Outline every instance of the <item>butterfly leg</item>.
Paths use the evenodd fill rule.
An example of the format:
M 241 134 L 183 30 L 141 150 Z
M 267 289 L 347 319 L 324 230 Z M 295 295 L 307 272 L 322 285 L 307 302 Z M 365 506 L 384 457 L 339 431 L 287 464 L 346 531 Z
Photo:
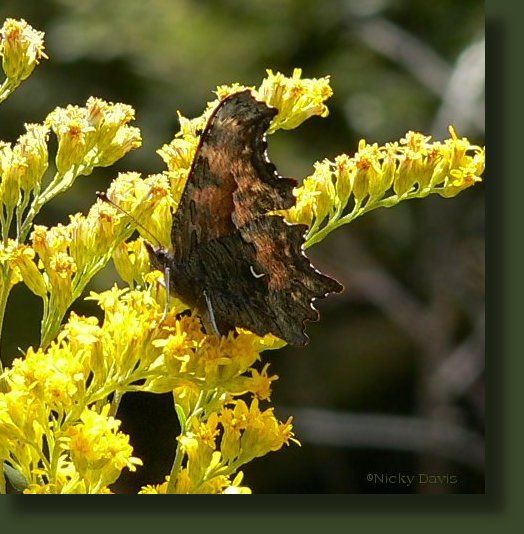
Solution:
M 167 317 L 168 311 L 169 313 L 170 301 L 170 269 L 167 265 L 164 270 L 164 283 L 166 291 L 166 297 L 164 309 L 163 314 L 160 322 L 164 322 Z
M 205 299 L 210 321 L 213 328 L 216 334 L 220 337 L 221 335 L 217 325 L 211 301 L 206 291 L 204 289 L 204 295 Z

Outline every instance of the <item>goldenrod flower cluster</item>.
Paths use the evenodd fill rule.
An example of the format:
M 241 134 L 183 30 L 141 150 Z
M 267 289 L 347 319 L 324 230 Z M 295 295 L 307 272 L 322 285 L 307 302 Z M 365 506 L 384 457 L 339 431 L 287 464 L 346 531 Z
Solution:
M 278 377 L 270 374 L 261 352 L 282 347 L 284 343 L 271 335 L 262 338 L 241 329 L 222 338 L 203 331 L 200 321 L 174 296 L 168 297 L 161 273 L 153 270 L 144 241 L 169 249 L 172 215 L 183 191 L 202 131 L 220 99 L 246 87 L 239 84 L 219 87 L 201 116 L 191 120 L 179 114 L 180 132 L 158 151 L 168 167 L 164 173 L 144 177 L 134 172 L 118 174 L 101 200 L 97 200 L 86 215 L 74 214 L 67 223 L 48 228 L 33 221 L 47 202 L 73 185 L 78 176 L 90 174 L 96 167 L 110 165 L 141 144 L 140 131 L 131 125 L 135 111 L 129 106 L 91 98 L 83 105 L 54 109 L 42 124 L 30 124 L 14 145 L 0 142 L 0 334 L 7 299 L 13 286 L 21 281 L 43 301 L 41 346 L 30 348 L 0 375 L 0 459 L 11 486 L 29 493 L 111 493 L 124 470 L 133 471 L 142 464 L 116 417 L 121 397 L 128 392 L 172 393 L 180 428 L 169 473 L 141 489 L 142 494 L 177 493 L 251 493 L 243 483 L 243 468 L 250 461 L 295 441 L 291 418 L 280 422 L 270 404 L 272 384 Z M 419 133 L 409 132 L 404 139 L 381 147 L 360 142 L 357 153 L 315 163 L 313 173 L 296 189 L 297 205 L 282 214 L 289 222 L 309 225 L 307 247 L 319 241 L 334 229 L 377 207 L 390 207 L 403 200 L 435 193 L 448 198 L 479 181 L 484 167 L 484 151 L 451 131 L 451 138 L 438 143 Z M 332 94 L 328 78 L 305 79 L 297 68 L 290 77 L 270 71 L 258 88 L 250 87 L 259 98 L 278 110 L 269 131 L 294 128 L 312 115 L 327 116 L 326 101 Z M 7 20 L 0 32 L 0 48 L 6 80 L 0 89 L 0 102 L 30 74 L 43 55 L 43 34 L 32 29 L 25 21 Z M 105 267 L 111 257 L 126 287 L 90 294 L 104 318 L 78 316 L 73 310 L 64 324 L 64 317 L 95 274 Z M 50 135 L 56 136 L 58 147 L 53 162 L 48 149 Z M 6 492 L 7 483 L 0 468 L 0 492 Z M 136 229 L 140 236 L 129 241 Z
M 42 343 L 45 347 L 56 335 L 67 309 L 81 295 L 87 284 L 95 274 L 107 264 L 116 248 L 131 234 L 130 220 L 112 206 L 99 200 L 89 211 L 87 215 L 77 214 L 70 216 L 70 223 L 49 228 L 39 225 L 33 227 L 30 245 L 22 244 L 11 246 L 8 263 L 34 294 L 42 298 L 44 303 L 44 314 L 42 324 Z M 137 173 L 125 173 L 118 176 L 109 190 L 126 199 L 127 212 L 148 216 L 154 219 L 155 211 L 161 210 L 167 196 L 167 185 L 163 177 L 152 176 L 143 181 Z
M 162 320 L 163 309 L 154 297 L 155 279 L 144 290 L 113 289 L 104 293 L 91 295 L 105 313 L 102 324 L 94 317 L 82 317 L 72 314 L 55 341 L 46 349 L 29 349 L 24 358 L 16 359 L 3 378 L 8 390 L 0 395 L 0 456 L 26 478 L 28 492 L 77 493 L 83 492 L 94 493 L 107 492 L 125 467 L 132 470 L 141 462 L 133 456 L 128 437 L 118 431 L 119 423 L 113 416 L 122 395 L 128 391 L 173 392 L 182 428 L 177 454 L 180 459 L 166 486 L 170 492 L 191 493 L 220 493 L 238 487 L 239 468 L 254 458 L 279 449 L 293 439 L 291 420 L 283 423 L 276 419 L 271 408 L 261 410 L 258 399 L 267 401 L 275 376 L 269 376 L 267 364 L 258 372 L 253 366 L 258 360 L 263 341 L 247 331 L 221 339 L 203 333 L 197 318 L 190 316 L 179 317 L 175 308 Z M 251 400 L 247 401 L 237 398 L 247 394 Z
M 47 57 L 44 52 L 44 33 L 35 30 L 24 20 L 7 19 L 0 29 L 0 55 L 2 58 L 2 68 L 6 78 L 0 88 L 0 102 L 6 99 L 20 84 L 23 81 L 29 77 L 40 60 Z
M 295 206 L 282 213 L 289 222 L 310 225 L 306 248 L 317 243 L 333 230 L 376 208 L 391 207 L 404 200 L 424 197 L 430 194 L 437 194 L 446 198 L 452 197 L 481 180 L 485 164 L 485 152 L 483 148 L 471 144 L 467 138 L 459 138 L 452 127 L 450 127 L 451 138 L 441 142 L 430 142 L 430 137 L 410 130 L 400 142 L 388 143 L 384 146 L 370 145 L 361 139 L 357 152 L 352 156 L 342 153 L 332 161 L 327 159 L 314 164 L 314 172 L 294 191 L 297 198 Z

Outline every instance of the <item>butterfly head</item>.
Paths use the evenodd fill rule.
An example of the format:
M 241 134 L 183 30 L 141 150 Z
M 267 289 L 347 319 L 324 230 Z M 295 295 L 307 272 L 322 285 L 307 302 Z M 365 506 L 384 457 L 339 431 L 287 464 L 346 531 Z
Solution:
M 149 243 L 145 240 L 145 246 L 150 258 L 151 266 L 155 269 L 163 271 L 168 267 L 172 265 L 173 261 L 173 252 L 164 247 L 160 247 L 154 246 Z

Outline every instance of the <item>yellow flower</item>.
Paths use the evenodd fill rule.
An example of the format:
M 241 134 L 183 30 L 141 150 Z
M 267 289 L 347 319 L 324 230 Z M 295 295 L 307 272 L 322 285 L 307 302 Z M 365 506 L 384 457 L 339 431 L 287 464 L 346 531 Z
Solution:
M 16 389 L 5 393 L 0 393 L 0 458 L 9 459 L 12 466 L 16 468 L 27 481 L 33 481 L 36 477 L 33 469 L 39 466 L 40 456 L 37 452 L 42 449 L 44 430 L 48 423 L 47 413 L 42 402 L 28 389 Z
M 174 204 L 176 206 L 182 194 L 193 160 L 200 138 L 197 131 L 204 129 L 211 110 L 199 117 L 191 120 L 186 118 L 178 111 L 178 116 L 180 125 L 180 129 L 171 142 L 162 146 L 157 152 L 163 160 L 167 166 L 171 189 L 171 197 Z
M 114 141 L 115 136 L 121 131 L 127 131 L 126 125 L 135 118 L 135 111 L 131 106 L 119 103 L 114 104 L 95 97 L 90 97 L 86 103 L 86 108 L 87 120 L 94 129 L 95 133 L 95 142 L 99 152 L 105 152 Z
M 96 162 L 96 164 L 103 167 L 112 165 L 130 151 L 140 147 L 142 143 L 140 130 L 137 127 L 127 126 L 120 127 L 107 147 L 99 147 L 100 153 Z
M 127 124 L 134 119 L 134 111 L 129 105 L 108 103 L 100 99 L 90 98 L 84 107 L 70 105 L 65 108 L 57 108 L 46 118 L 46 123 L 54 132 L 57 136 L 59 145 L 56 160 L 56 167 L 60 174 L 64 174 L 68 171 L 76 168 L 76 172 L 87 174 L 92 170 L 93 166 L 108 166 L 124 156 L 127 152 L 141 146 L 140 130 Z
M 358 151 L 354 157 L 356 169 L 352 189 L 353 194 L 357 203 L 361 203 L 368 194 L 371 199 L 376 199 L 382 196 L 384 192 L 382 181 L 380 178 L 381 174 L 381 165 L 380 160 L 382 153 L 377 144 L 368 145 L 365 140 L 360 140 L 358 147 Z
M 49 130 L 47 126 L 42 124 L 25 124 L 26 133 L 20 136 L 14 148 L 15 153 L 18 153 L 25 162 L 25 169 L 20 178 L 20 188 L 27 192 L 35 188 L 39 190 L 42 178 L 48 167 L 48 150 L 47 143 Z
M 117 271 L 120 276 L 128 285 L 132 287 L 137 283 L 142 283 L 144 279 L 145 274 L 151 270 L 149 255 L 142 238 L 129 242 L 124 242 L 115 248 L 112 257 Z
M 71 243 L 70 229 L 60 223 L 50 229 L 45 226 L 39 225 L 34 225 L 31 239 L 34 251 L 38 254 L 46 269 L 50 264 L 51 257 L 60 252 L 65 253 Z
M 203 114 L 202 116 L 192 120 L 186 118 L 178 111 L 178 117 L 180 125 L 180 129 L 173 140 L 168 144 L 163 145 L 157 152 L 162 158 L 170 171 L 183 171 L 188 172 L 191 166 L 195 152 L 199 142 L 199 138 L 198 131 L 205 127 L 207 115 Z
M 34 262 L 35 251 L 31 247 L 24 245 L 20 245 L 13 250 L 10 259 L 10 265 L 18 269 L 22 277 L 24 282 L 33 293 L 41 297 L 46 297 L 48 289 L 44 278 Z
M 285 212 L 283 213 L 288 222 L 296 224 L 304 224 L 310 227 L 316 214 L 319 210 L 317 208 L 317 198 L 321 193 L 317 191 L 316 182 L 308 177 L 304 181 L 301 187 L 295 189 L 294 194 L 297 199 L 294 206 Z
M 68 343 L 72 346 L 72 354 L 79 353 L 81 349 L 88 345 L 89 345 L 99 342 L 101 338 L 101 330 L 96 317 L 86 317 L 78 316 L 75 312 L 71 312 L 71 314 L 61 333 L 60 339 L 67 339 Z
M 55 484 L 51 484 L 31 484 L 28 488 L 23 491 L 24 494 L 56 494 L 57 492 Z
M 55 337 L 64 314 L 74 300 L 79 297 L 88 282 L 110 259 L 116 247 L 134 231 L 134 220 L 150 219 L 151 235 L 158 229 L 158 239 L 169 240 L 170 216 L 167 178 L 162 175 L 149 176 L 144 180 L 136 173 L 120 174 L 110 188 L 108 196 L 130 213 L 131 218 L 110 204 L 99 199 L 86 216 L 79 214 L 71 216 L 68 225 L 59 224 L 51 228 L 35 225 L 32 234 L 32 249 L 22 249 L 10 259 L 10 265 L 16 268 L 12 275 L 23 277 L 31 290 L 50 303 L 44 307 L 43 340 L 45 346 Z M 149 256 L 143 248 L 140 267 L 144 276 L 148 270 Z M 28 254 L 38 253 L 38 261 L 35 266 Z
M 278 375 L 268 376 L 267 371 L 270 363 L 266 363 L 260 373 L 255 369 L 251 369 L 251 377 L 248 378 L 246 386 L 248 391 L 254 394 L 259 400 L 269 400 L 271 395 L 271 382 L 278 380 Z
M 41 349 L 35 350 L 30 346 L 24 359 L 19 358 L 14 361 L 7 377 L 7 381 L 13 391 L 30 391 L 51 409 L 55 410 L 59 413 L 63 413 L 76 403 L 81 403 L 85 390 L 85 381 L 89 372 L 77 356 L 71 353 L 67 345 L 54 343 L 45 352 Z
M 139 173 L 120 173 L 112 183 L 107 192 L 107 196 L 119 209 L 101 200 L 98 201 L 99 211 L 111 214 L 116 220 L 120 219 L 125 223 L 127 230 L 137 229 L 148 242 L 160 243 L 168 249 L 171 242 L 170 236 L 171 224 L 171 209 L 173 202 L 170 196 L 170 189 L 168 177 L 162 174 L 149 175 L 143 180 Z M 147 221 L 147 223 L 139 226 L 134 223 L 138 222 Z
M 0 289 L 4 284 L 9 288 L 15 285 L 22 280 L 22 275 L 20 269 L 16 263 L 18 246 L 14 240 L 8 239 L 6 244 L 0 242 L 0 269 L 3 269 L 4 274 L 0 277 Z M 6 267 L 11 267 L 11 269 L 5 268 Z
M 19 137 L 17 144 L 12 148 L 10 144 L 0 143 L 0 201 L 6 205 L 8 210 L 12 210 L 19 203 L 21 190 L 28 192 L 40 186 L 41 179 L 47 168 L 47 127 L 37 124 L 26 124 L 26 133 Z
M 445 178 L 442 190 L 440 195 L 447 198 L 455 196 L 464 189 L 469 187 L 482 180 L 480 175 L 484 172 L 485 160 L 485 150 L 477 146 L 472 146 L 467 138 L 463 138 L 459 139 L 454 129 L 450 126 L 451 139 L 446 141 L 441 150 L 445 159 L 449 160 L 448 173 Z M 472 156 L 467 153 L 474 150 L 474 155 Z
M 328 214 L 335 206 L 336 192 L 333 177 L 332 163 L 327 159 L 320 162 L 316 162 L 314 166 L 314 170 L 313 174 L 304 179 L 302 186 L 295 189 L 295 194 L 297 198 L 295 206 L 283 213 L 288 221 L 293 223 L 311 225 L 314 218 L 319 224 L 326 218 Z
M 244 91 L 244 90 L 249 89 L 254 90 L 254 87 L 249 87 L 242 84 L 236 83 L 232 83 L 234 84 L 217 86 L 215 93 L 220 101 L 233 94 Z
M 149 194 L 147 198 L 149 206 L 146 209 L 143 204 L 136 213 L 138 217 L 147 217 L 147 234 L 142 228 L 138 227 L 137 229 L 147 241 L 151 242 L 151 236 L 166 249 L 171 249 L 172 212 L 176 207 L 173 197 L 168 177 L 166 174 L 157 174 L 147 176 L 144 181 L 149 190 Z
M 305 79 L 301 78 L 302 73 L 301 69 L 294 69 L 292 77 L 287 77 L 278 72 L 274 74 L 271 70 L 267 71 L 268 76 L 263 81 L 257 92 L 258 97 L 269 105 L 278 109 L 279 113 L 273 120 L 270 130 L 271 133 L 278 129 L 294 129 L 311 116 L 316 115 L 323 117 L 328 116 L 328 108 L 324 103 L 332 94 L 328 76 L 318 79 Z
M 159 325 L 163 310 L 147 291 L 132 291 L 120 290 L 115 287 L 111 290 L 98 294 L 92 293 L 88 300 L 97 300 L 105 315 L 99 334 L 100 340 L 93 349 L 91 366 L 95 374 L 92 389 L 102 388 L 109 381 L 117 384 L 131 380 L 133 373 L 137 375 L 147 370 L 160 356 L 161 350 L 152 343 L 162 333 Z
M 243 479 L 243 472 L 238 472 L 230 486 L 228 486 L 223 490 L 222 494 L 250 494 L 252 493 L 250 488 L 246 486 L 240 486 Z
M 249 407 L 244 401 L 239 399 L 232 402 L 233 408 L 225 408 L 220 414 L 220 421 L 224 431 L 220 447 L 223 458 L 229 462 L 235 461 L 235 465 L 241 465 L 269 452 L 278 450 L 284 445 L 292 441 L 296 442 L 292 429 L 291 417 L 284 423 L 279 422 L 274 416 L 272 407 L 262 412 L 259 408 L 258 401 L 255 397 Z
M 335 181 L 336 198 L 341 206 L 345 205 L 352 191 L 355 180 L 355 175 L 357 167 L 354 161 L 350 159 L 347 155 L 343 154 L 336 157 L 333 165 L 334 169 Z
M 213 412 L 206 421 L 200 421 L 196 419 L 193 419 L 190 431 L 200 443 L 204 444 L 213 449 L 216 449 L 216 438 L 219 432 L 218 425 L 219 421 L 218 414 Z
M 119 431 L 120 422 L 108 415 L 110 405 L 105 405 L 100 414 L 93 409 L 85 409 L 82 414 L 79 423 L 68 428 L 67 435 L 63 440 L 63 447 L 70 455 L 75 468 L 88 484 L 90 489 L 95 489 L 112 484 L 117 479 L 124 468 L 135 471 L 137 465 L 142 465 L 141 460 L 132 456 L 133 449 L 129 442 L 128 436 Z
M 210 471 L 211 464 L 216 465 L 220 453 L 215 453 L 214 447 L 200 440 L 193 433 L 189 432 L 178 437 L 181 449 L 187 456 L 187 475 L 192 486 L 196 487 L 205 479 L 206 473 Z
M 167 486 L 167 485 L 169 481 L 169 477 L 166 477 L 166 481 L 164 483 L 156 485 L 147 485 L 142 487 L 138 493 L 141 494 L 166 494 Z
M 463 190 L 481 181 L 476 165 L 474 164 L 466 167 L 461 167 L 458 169 L 452 169 L 446 182 L 446 186 L 440 194 L 447 199 L 455 196 Z
M 27 168 L 27 163 L 25 158 L 19 153 L 13 150 L 9 144 L 0 145 L 0 202 L 6 206 L 7 210 L 11 212 L 19 202 L 20 198 L 21 182 Z
M 51 128 L 58 138 L 58 149 L 56 157 L 56 166 L 59 173 L 64 174 L 73 167 L 78 166 L 84 161 L 88 152 L 93 146 L 95 138 L 95 129 L 89 122 L 86 116 L 85 109 L 75 106 L 70 105 L 65 108 L 56 108 L 53 112 L 49 114 L 46 120 L 46 124 Z
M 410 130 L 400 141 L 380 146 L 360 140 L 357 153 L 352 157 L 341 153 L 333 162 L 326 160 L 314 164 L 314 172 L 304 180 L 301 186 L 295 189 L 296 204 L 288 210 L 280 212 L 288 222 L 306 224 L 311 227 L 306 244 L 306 248 L 318 242 L 334 229 L 377 207 L 390 207 L 407 198 L 421 198 L 432 193 L 447 197 L 454 196 L 464 189 L 480 181 L 484 168 L 484 150 L 470 143 L 467 138 L 459 138 L 450 126 L 451 139 L 440 142 L 430 142 L 430 137 Z
M 44 33 L 35 30 L 23 19 L 18 20 L 7 18 L 0 30 L 0 56 L 2 56 L 2 67 L 7 78 L 19 83 L 27 78 L 31 74 L 39 60 L 47 57 L 44 52 Z

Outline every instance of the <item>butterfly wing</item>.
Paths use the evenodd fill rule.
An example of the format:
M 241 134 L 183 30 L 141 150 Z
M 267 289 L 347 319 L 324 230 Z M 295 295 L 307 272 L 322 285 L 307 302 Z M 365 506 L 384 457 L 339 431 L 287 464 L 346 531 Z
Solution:
M 270 212 L 291 207 L 295 201 L 293 194 L 294 180 L 280 177 L 267 156 L 265 134 L 276 111 L 254 98 L 249 90 L 227 97 L 215 110 L 202 136 L 178 210 L 174 217 L 172 236 L 174 248 L 174 277 L 179 276 L 178 287 L 190 287 L 192 303 L 209 329 L 210 325 L 222 335 L 238 326 L 260 335 L 272 333 L 292 344 L 304 344 L 308 341 L 303 329 L 305 321 L 318 319 L 318 313 L 312 305 L 313 300 L 343 289 L 339 283 L 315 270 L 303 252 L 305 225 L 288 225 L 283 218 Z M 178 283 L 174 280 L 175 291 Z
M 213 112 L 201 137 L 177 211 L 174 216 L 171 237 L 176 259 L 181 260 L 188 257 L 197 247 L 223 236 L 232 234 L 252 218 L 270 210 L 287 209 L 295 203 L 292 191 L 297 181 L 278 176 L 275 166 L 265 158 L 266 144 L 264 134 L 277 111 L 258 101 L 247 90 L 232 95 L 222 101 Z

